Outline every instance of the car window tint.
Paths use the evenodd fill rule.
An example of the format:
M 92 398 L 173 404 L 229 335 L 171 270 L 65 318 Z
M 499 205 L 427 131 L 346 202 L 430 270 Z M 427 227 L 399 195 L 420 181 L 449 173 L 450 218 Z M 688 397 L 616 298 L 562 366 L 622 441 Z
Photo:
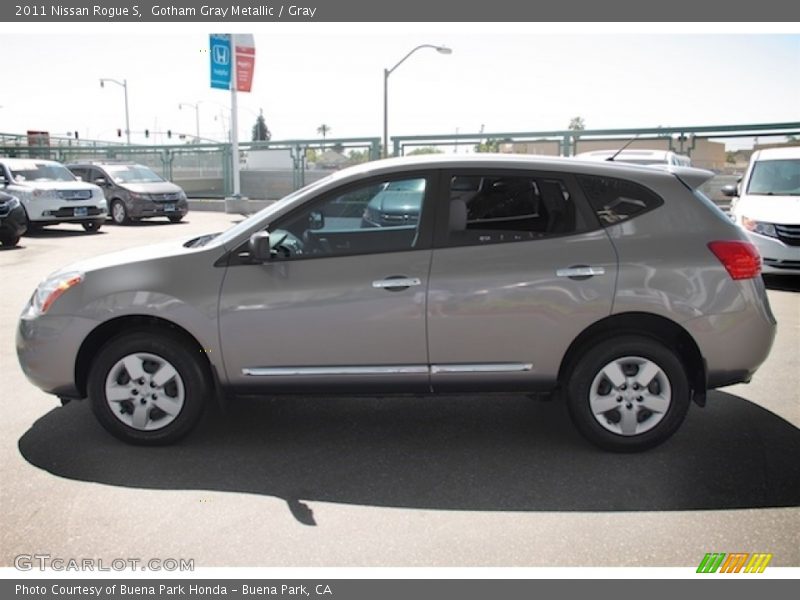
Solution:
M 660 206 L 664 202 L 658 195 L 641 185 L 630 181 L 610 177 L 586 175 L 581 175 L 577 178 L 598 218 L 603 226 L 608 226 L 631 218 Z
M 275 229 L 288 234 L 287 240 L 293 245 L 281 254 L 285 258 L 341 255 L 399 251 L 413 249 L 416 240 L 427 182 L 424 177 L 373 182 L 330 195 L 293 214 L 285 221 L 277 223 Z
M 531 240 L 549 236 L 569 234 L 584 228 L 583 222 L 575 207 L 573 198 L 562 180 L 548 177 L 495 175 L 478 176 L 472 175 L 456 175 L 450 178 L 448 245 L 458 245 L 478 243 L 496 243 Z

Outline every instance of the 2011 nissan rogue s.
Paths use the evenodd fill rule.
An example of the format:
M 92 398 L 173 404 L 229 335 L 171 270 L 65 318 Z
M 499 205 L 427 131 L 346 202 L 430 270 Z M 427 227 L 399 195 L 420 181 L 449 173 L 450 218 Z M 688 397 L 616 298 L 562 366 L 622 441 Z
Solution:
M 20 317 L 16 350 L 29 381 L 64 400 L 88 397 L 97 419 L 116 437 L 137 444 L 167 444 L 180 438 L 196 425 L 205 404 L 219 394 L 323 393 L 328 394 L 401 394 L 559 391 L 580 433 L 600 447 L 616 451 L 639 451 L 663 442 L 679 428 L 692 400 L 704 406 L 707 389 L 748 381 L 770 352 L 776 327 L 760 274 L 760 257 L 743 232 L 697 189 L 712 173 L 685 167 L 656 168 L 568 159 L 478 155 L 389 159 L 342 170 L 294 193 L 222 233 L 92 258 L 56 271 L 39 285 Z M 365 223 L 363 216 L 375 196 L 390 188 L 419 190 L 423 197 L 418 219 Z M 468 195 L 462 190 L 464 180 L 482 182 Z

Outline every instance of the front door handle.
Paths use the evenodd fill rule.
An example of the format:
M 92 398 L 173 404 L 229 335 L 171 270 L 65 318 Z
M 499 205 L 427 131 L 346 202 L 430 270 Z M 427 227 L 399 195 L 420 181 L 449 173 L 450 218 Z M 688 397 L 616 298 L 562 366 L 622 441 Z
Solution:
M 383 289 L 389 291 L 400 291 L 413 286 L 419 286 L 423 282 L 418 278 L 399 276 L 392 276 L 382 280 L 377 280 L 372 282 L 372 288 Z
M 590 278 L 596 275 L 602 275 L 606 272 L 604 267 L 596 267 L 584 265 L 577 265 L 566 268 L 557 269 L 555 274 L 559 277 L 565 277 L 577 280 L 582 280 Z

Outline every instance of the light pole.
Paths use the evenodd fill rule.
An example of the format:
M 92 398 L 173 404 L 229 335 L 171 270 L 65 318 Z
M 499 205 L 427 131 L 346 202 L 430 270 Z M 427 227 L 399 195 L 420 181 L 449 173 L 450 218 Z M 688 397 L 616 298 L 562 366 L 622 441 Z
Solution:
M 199 144 L 200 138 L 199 113 L 199 106 L 202 101 L 199 101 L 195 103 L 189 103 L 183 102 L 179 103 L 179 110 L 186 106 L 194 108 L 196 115 L 196 137 Z
M 388 79 L 392 72 L 398 68 L 401 64 L 417 51 L 424 48 L 431 48 L 442 54 L 451 54 L 453 50 L 445 46 L 439 46 L 427 44 L 423 44 L 414 48 L 409 52 L 398 62 L 394 66 L 389 69 L 384 69 L 384 111 L 383 144 L 383 156 L 385 159 L 388 155 Z
M 123 87 L 124 91 L 125 109 L 126 134 L 127 144 L 130 145 L 129 109 L 128 100 L 127 82 L 124 78 L 122 82 L 117 80 L 109 78 L 101 78 L 100 83 L 101 89 L 106 81 L 114 83 Z

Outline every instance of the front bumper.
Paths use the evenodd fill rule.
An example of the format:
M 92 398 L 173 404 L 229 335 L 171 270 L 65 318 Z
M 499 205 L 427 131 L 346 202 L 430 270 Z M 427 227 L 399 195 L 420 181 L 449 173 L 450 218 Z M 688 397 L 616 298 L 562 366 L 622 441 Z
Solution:
M 143 218 L 158 217 L 185 216 L 189 211 L 187 200 L 181 200 L 170 202 L 135 201 L 131 200 L 126 203 L 128 214 L 132 218 Z
M 800 246 L 791 246 L 776 238 L 762 235 L 751 232 L 746 232 L 749 238 L 756 246 L 762 258 L 762 272 L 769 274 L 800 274 Z
M 17 206 L 16 208 L 3 215 L 0 215 L 0 233 L 13 237 L 18 237 L 25 233 L 27 226 L 25 212 L 21 206 Z
M 98 323 L 92 320 L 72 316 L 58 315 L 32 315 L 28 304 L 20 319 L 16 334 L 16 348 L 19 361 L 23 371 L 29 381 L 44 391 L 55 395 L 73 398 L 80 397 L 76 381 L 76 359 L 82 343 Z

